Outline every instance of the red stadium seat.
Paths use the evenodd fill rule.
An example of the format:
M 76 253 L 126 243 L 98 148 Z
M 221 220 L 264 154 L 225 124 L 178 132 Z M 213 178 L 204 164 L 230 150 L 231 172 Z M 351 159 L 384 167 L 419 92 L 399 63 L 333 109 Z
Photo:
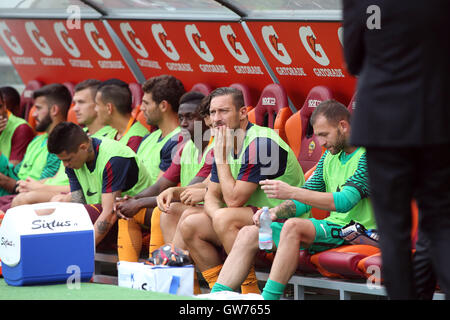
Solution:
M 280 84 L 268 84 L 263 90 L 256 106 L 248 114 L 249 121 L 258 125 L 268 127 L 276 130 L 282 139 L 287 142 L 287 139 L 285 131 L 285 123 L 292 114 L 292 112 L 288 104 L 288 98 L 285 90 Z
M 364 278 L 365 276 L 363 272 L 358 267 L 358 263 L 363 259 L 379 253 L 380 249 L 376 247 L 368 245 L 344 245 L 337 248 L 328 250 L 315 254 L 311 257 L 311 261 L 323 276 L 343 278 Z
M 142 102 L 143 92 L 141 84 L 137 83 L 129 83 L 129 88 L 132 94 L 132 106 L 133 112 L 137 113 L 139 110 L 139 106 L 140 106 Z
M 377 270 L 381 271 L 382 265 L 380 249 L 376 247 L 368 245 L 345 245 L 340 247 L 329 250 L 316 254 L 311 257 L 311 261 L 317 268 L 321 274 L 328 277 L 349 278 L 367 278 L 372 277 L 372 280 L 382 283 L 382 278 L 378 278 L 379 273 L 373 272 Z M 418 209 L 415 201 L 412 201 L 411 206 L 412 223 L 411 238 L 414 253 L 414 245 L 417 238 L 418 226 Z
M 352 114 L 356 106 L 356 91 L 353 95 L 351 100 L 347 107 L 347 108 L 351 114 Z
M 71 82 L 64 82 L 63 85 L 66 86 L 66 87 L 69 91 L 72 97 L 74 95 L 74 91 L 75 85 Z
M 322 149 L 313 133 L 313 129 L 309 121 L 314 108 L 321 102 L 332 98 L 332 94 L 330 89 L 324 86 L 316 86 L 310 90 L 303 106 L 285 122 L 285 129 L 289 145 L 297 156 L 304 172 L 306 172 L 319 162 L 318 161 L 323 153 Z
M 202 93 L 205 95 L 209 95 L 209 93 L 213 91 L 213 87 L 210 85 L 206 83 L 197 83 L 193 85 L 193 87 L 188 91 L 197 91 Z
M 256 100 L 250 89 L 247 85 L 240 83 L 234 83 L 228 86 L 242 91 L 244 99 L 244 103 L 248 110 L 249 111 L 255 107 L 255 104 Z
M 26 85 L 21 95 L 20 109 L 20 114 L 23 118 L 28 120 L 29 118 L 30 109 L 32 108 L 33 104 L 33 92 L 38 89 L 45 85 L 44 84 L 44 83 L 40 81 L 36 80 L 30 80 Z

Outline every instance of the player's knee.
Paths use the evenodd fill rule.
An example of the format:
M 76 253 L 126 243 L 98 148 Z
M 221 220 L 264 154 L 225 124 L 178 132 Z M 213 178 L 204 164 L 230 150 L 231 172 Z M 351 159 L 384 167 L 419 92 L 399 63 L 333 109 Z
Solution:
M 182 236 L 183 240 L 187 243 L 191 241 L 194 239 L 197 232 L 198 227 L 202 227 L 198 220 L 196 216 L 191 214 L 191 215 L 186 216 L 183 220 L 179 222 L 179 229 Z
M 179 223 L 181 223 L 188 217 L 195 214 L 200 213 L 199 209 L 195 207 L 190 207 L 192 208 L 188 208 L 182 212 L 179 221 Z
M 212 221 L 214 230 L 217 234 L 221 234 L 227 232 L 229 228 L 233 221 L 232 220 L 232 216 L 229 214 L 227 214 L 227 210 L 229 210 L 229 208 L 224 208 L 217 210 L 215 215 L 213 216 Z
M 304 219 L 300 219 L 292 218 L 286 221 L 283 226 L 280 236 L 282 237 L 286 237 L 298 239 L 301 238 L 304 232 L 305 227 L 306 227 Z
M 233 245 L 233 250 L 235 246 L 238 249 L 244 249 L 254 251 L 258 250 L 258 234 L 259 230 L 257 226 L 253 225 L 251 226 L 245 226 L 239 230 L 234 246 Z

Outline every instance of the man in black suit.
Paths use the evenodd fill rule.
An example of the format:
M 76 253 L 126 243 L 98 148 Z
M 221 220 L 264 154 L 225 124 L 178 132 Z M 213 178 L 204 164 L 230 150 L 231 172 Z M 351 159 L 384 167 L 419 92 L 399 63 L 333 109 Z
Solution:
M 411 199 L 416 198 L 420 213 L 419 218 L 420 231 L 427 239 L 430 245 L 420 246 L 420 252 L 429 255 L 433 269 L 441 287 L 448 297 L 450 288 L 450 184 L 450 27 L 448 21 L 450 14 L 450 0 L 343 0 L 344 54 L 349 72 L 358 76 L 356 108 L 353 115 L 351 143 L 366 146 L 373 205 L 379 230 L 383 264 L 383 276 L 390 299 L 411 299 L 418 298 L 411 258 Z

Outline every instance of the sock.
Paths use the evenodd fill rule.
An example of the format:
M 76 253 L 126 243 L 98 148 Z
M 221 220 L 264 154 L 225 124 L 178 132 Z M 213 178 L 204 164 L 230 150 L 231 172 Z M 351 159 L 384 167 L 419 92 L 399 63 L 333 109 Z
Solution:
M 194 269 L 194 285 L 193 290 L 195 295 L 201 294 L 201 291 L 198 279 L 198 277 L 197 273 Z
M 258 284 L 258 280 L 257 280 L 255 272 L 254 267 L 252 267 L 245 281 L 242 283 L 241 288 L 241 293 L 244 294 L 253 293 L 260 294 L 260 290 Z
M 234 290 L 229 287 L 225 285 L 221 284 L 217 282 L 216 282 L 212 288 L 211 291 L 211 293 L 223 291 L 232 291 Z
M 142 246 L 142 234 L 140 225 L 133 220 L 118 219 L 118 236 L 117 240 L 118 254 L 119 261 L 124 261 L 137 262 L 139 258 Z
M 149 250 L 149 256 L 157 249 L 164 245 L 165 244 L 162 232 L 160 225 L 160 220 L 161 212 L 159 208 L 155 207 L 152 214 L 151 221 L 151 232 Z
M 217 280 L 223 265 L 223 264 L 216 266 L 202 272 L 202 274 L 204 278 L 208 283 L 209 287 L 212 288 L 216 282 Z
M 270 279 L 268 279 L 262 293 L 264 300 L 279 300 L 284 291 L 286 285 L 277 282 Z

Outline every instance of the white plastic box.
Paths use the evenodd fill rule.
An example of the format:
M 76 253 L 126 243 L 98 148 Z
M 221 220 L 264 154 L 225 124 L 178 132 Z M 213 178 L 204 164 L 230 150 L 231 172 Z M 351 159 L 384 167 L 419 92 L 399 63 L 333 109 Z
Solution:
M 20 206 L 9 209 L 6 213 L 0 228 L 0 258 L 2 262 L 2 272 L 7 284 L 15 286 L 61 282 L 65 282 L 70 277 L 81 282 L 90 280 L 94 272 L 95 248 L 95 241 L 93 225 L 83 204 L 52 202 Z
M 153 266 L 140 262 L 135 262 L 119 261 L 117 265 L 118 271 L 118 285 L 122 287 L 134 288 L 134 289 L 188 296 L 193 296 L 194 271 L 194 265 L 188 265 L 179 267 L 158 265 L 157 266 Z

